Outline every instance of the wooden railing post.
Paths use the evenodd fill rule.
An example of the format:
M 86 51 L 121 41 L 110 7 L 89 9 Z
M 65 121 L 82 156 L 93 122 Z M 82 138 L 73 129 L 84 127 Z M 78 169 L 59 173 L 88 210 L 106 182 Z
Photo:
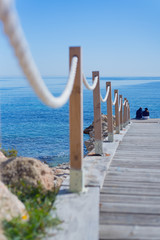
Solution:
M 129 114 L 128 109 L 129 105 L 128 104 L 128 100 L 126 100 L 127 104 L 126 105 L 126 125 L 128 125 L 129 121 Z
M 114 98 L 117 93 L 117 100 L 115 104 L 115 111 L 116 125 L 116 134 L 119 134 L 120 132 L 120 124 L 119 109 L 119 101 L 118 90 L 114 90 Z
M 75 80 L 71 96 L 70 97 L 70 191 L 75 192 L 79 192 L 83 191 L 84 186 L 83 175 L 83 97 L 82 80 L 81 59 L 81 48 L 79 47 L 70 47 L 70 68 L 71 66 L 71 61 L 74 55 L 78 57 L 78 63 L 76 73 Z
M 113 123 L 112 108 L 112 97 L 111 86 L 111 82 L 106 82 L 106 91 L 109 85 L 110 89 L 107 102 L 107 110 L 108 126 L 108 140 L 109 142 L 113 142 L 114 138 L 113 133 Z
M 130 122 L 130 103 L 129 106 L 129 110 L 128 108 L 129 114 L 129 124 Z
M 124 106 L 123 117 L 123 126 L 125 129 L 126 123 L 126 102 L 125 102 Z M 126 101 L 126 97 L 125 99 L 124 97 L 124 101 Z
M 123 106 L 123 100 L 122 95 L 119 95 L 119 99 L 121 107 L 120 110 L 120 114 L 119 112 L 120 116 L 120 130 L 124 129 L 123 128 L 123 110 L 122 112 Z
M 94 126 L 95 144 L 95 154 L 99 154 L 101 155 L 103 154 L 102 143 L 102 129 L 101 112 L 101 105 L 100 92 L 100 88 L 99 73 L 98 71 L 94 71 L 93 73 L 92 71 L 92 79 L 94 82 L 94 78 L 97 76 L 98 76 L 98 82 L 95 89 L 94 88 L 93 95 L 94 113 Z

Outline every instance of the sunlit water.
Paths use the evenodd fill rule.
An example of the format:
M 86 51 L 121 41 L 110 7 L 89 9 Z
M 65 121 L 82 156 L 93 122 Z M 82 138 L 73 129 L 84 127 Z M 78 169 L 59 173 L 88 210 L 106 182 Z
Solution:
M 24 78 L 0 78 L 1 117 L 1 137 L 2 147 L 6 149 L 11 148 L 17 148 L 19 156 L 29 156 L 44 160 L 53 165 L 64 162 L 69 161 L 69 105 L 68 103 L 60 109 L 52 109 L 43 105 L 34 93 Z M 105 94 L 105 89 L 106 81 L 111 81 L 112 85 L 112 94 L 114 89 L 119 89 L 119 94 L 121 94 L 129 100 L 131 108 L 131 118 L 135 117 L 136 110 L 140 107 L 149 109 L 151 118 L 160 118 L 160 78 L 101 78 L 101 93 L 104 98 Z M 88 91 L 84 86 L 83 112 L 84 128 L 91 124 L 93 120 L 93 95 L 92 91 Z M 44 78 L 47 85 L 54 95 L 59 96 L 64 89 L 66 84 L 67 78 L 61 77 L 51 77 L 49 78 Z M 101 108 L 104 115 L 107 111 L 106 104 L 102 103 Z M 91 83 L 91 79 L 87 80 Z M 84 139 L 88 138 L 84 135 Z M 85 147 L 84 150 L 86 152 Z

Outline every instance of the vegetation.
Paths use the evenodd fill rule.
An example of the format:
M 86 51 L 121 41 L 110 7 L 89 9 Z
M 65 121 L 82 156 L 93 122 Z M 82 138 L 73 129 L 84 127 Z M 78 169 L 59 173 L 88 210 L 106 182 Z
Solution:
M 12 157 L 16 157 L 18 152 L 16 151 L 18 150 L 11 148 L 13 149 L 4 150 L 6 149 L 1 149 L 1 152 L 8 158 Z
M 57 218 L 52 218 L 50 214 L 50 210 L 53 209 L 53 203 L 55 199 L 56 193 L 56 191 L 51 191 L 45 192 L 43 191 L 41 186 L 40 185 L 37 187 L 33 187 L 29 186 L 23 182 L 21 182 L 20 187 L 17 188 L 12 186 L 13 187 L 9 186 L 11 191 L 25 204 L 28 213 L 29 214 L 22 217 L 15 218 L 10 221 L 3 221 L 3 226 L 5 234 L 8 239 L 9 240 L 38 240 L 42 239 L 45 235 L 45 229 L 52 226 L 52 228 L 59 224 L 60 220 Z

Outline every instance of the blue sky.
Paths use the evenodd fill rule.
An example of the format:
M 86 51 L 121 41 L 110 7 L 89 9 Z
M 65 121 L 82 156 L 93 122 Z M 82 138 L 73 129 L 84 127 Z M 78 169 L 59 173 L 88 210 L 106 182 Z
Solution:
M 69 46 L 81 46 L 83 55 L 83 70 L 86 76 L 91 76 L 92 71 L 100 71 L 100 76 L 160 76 L 160 0 L 65 0 L 16 0 L 15 3 L 24 32 L 27 39 L 33 56 L 40 71 L 43 76 L 64 76 L 68 75 L 68 62 Z M 1 22 L 0 24 L 0 76 L 12 76 L 23 75 L 14 56 L 13 51 L 10 47 L 7 39 L 3 33 Z

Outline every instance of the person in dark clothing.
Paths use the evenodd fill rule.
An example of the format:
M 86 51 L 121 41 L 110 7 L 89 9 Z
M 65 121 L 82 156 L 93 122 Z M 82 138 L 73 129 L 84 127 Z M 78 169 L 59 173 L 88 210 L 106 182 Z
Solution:
M 136 119 L 141 119 L 142 117 L 142 107 L 140 107 L 136 112 Z
M 145 112 L 144 110 L 142 114 L 143 118 L 144 119 L 148 119 L 149 117 L 149 113 L 148 108 L 145 108 Z

